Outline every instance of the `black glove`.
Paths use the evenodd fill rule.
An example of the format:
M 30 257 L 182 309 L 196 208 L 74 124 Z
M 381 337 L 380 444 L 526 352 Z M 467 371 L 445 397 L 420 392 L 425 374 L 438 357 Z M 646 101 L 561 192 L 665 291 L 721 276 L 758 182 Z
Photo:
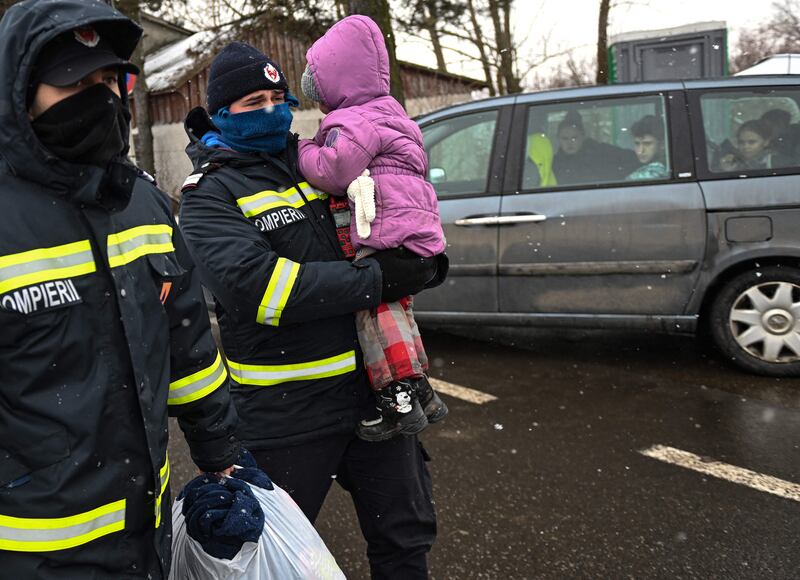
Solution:
M 446 254 L 442 253 L 433 257 L 436 261 L 436 269 L 432 278 L 426 282 L 425 289 L 428 289 L 436 287 L 440 285 L 445 281 L 449 268 L 449 259 Z
M 380 251 L 364 259 L 374 259 L 378 264 L 382 273 L 382 288 L 381 303 L 387 303 L 395 302 L 401 298 L 421 292 L 429 281 L 435 278 L 437 273 L 437 257 L 425 258 L 402 247 Z

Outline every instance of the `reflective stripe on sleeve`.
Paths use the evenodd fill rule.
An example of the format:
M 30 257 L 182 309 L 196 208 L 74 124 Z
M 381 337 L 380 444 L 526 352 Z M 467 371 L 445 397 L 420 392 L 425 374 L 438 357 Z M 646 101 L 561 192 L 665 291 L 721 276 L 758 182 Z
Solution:
M 258 309 L 256 321 L 261 324 L 278 326 L 282 312 L 285 307 L 299 272 L 300 264 L 279 257 L 271 275 L 264 295 Z
M 0 295 L 16 289 L 38 283 L 74 277 L 95 272 L 96 268 L 89 239 L 47 248 L 42 248 L 4 256 L 0 256 Z
M 0 515 L 0 550 L 28 552 L 39 552 L 60 550 L 79 546 L 98 538 L 125 529 L 125 519 L 126 500 L 122 499 L 90 511 L 66 517 L 56 518 L 23 518 Z
M 161 522 L 161 512 L 162 498 L 168 484 L 170 476 L 170 466 L 168 456 L 167 454 L 164 465 L 161 467 L 159 477 L 159 490 L 156 497 L 155 508 L 155 527 L 158 528 Z
M 173 252 L 172 234 L 173 230 L 171 226 L 164 224 L 140 226 L 109 235 L 107 242 L 108 246 L 109 264 L 112 268 L 127 264 L 145 255 Z
M 169 387 L 168 404 L 173 405 L 185 404 L 205 397 L 221 386 L 227 378 L 227 372 L 218 351 L 215 360 L 211 365 L 190 375 L 170 383 Z
M 352 350 L 342 354 L 319 360 L 293 364 L 273 365 L 261 365 L 243 364 L 228 360 L 231 376 L 237 383 L 256 386 L 270 386 L 292 381 L 310 380 L 341 375 L 354 371 L 356 367 L 356 352 Z
M 317 199 L 326 199 L 328 194 L 318 191 L 306 182 L 302 182 L 298 184 L 303 195 L 300 194 L 295 186 L 281 191 L 267 190 L 256 193 L 249 196 L 237 199 L 237 203 L 246 217 L 254 217 L 266 211 L 280 207 L 286 207 L 299 208 L 306 204 L 306 200 L 311 201 Z

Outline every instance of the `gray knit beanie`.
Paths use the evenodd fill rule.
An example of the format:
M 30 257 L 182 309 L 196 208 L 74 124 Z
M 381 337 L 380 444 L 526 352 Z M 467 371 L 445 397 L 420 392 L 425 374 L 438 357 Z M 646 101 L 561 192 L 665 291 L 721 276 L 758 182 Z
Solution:
M 320 95 L 311 70 L 309 65 L 307 65 L 301 77 L 301 89 L 305 97 L 316 102 L 322 102 L 322 99 Z

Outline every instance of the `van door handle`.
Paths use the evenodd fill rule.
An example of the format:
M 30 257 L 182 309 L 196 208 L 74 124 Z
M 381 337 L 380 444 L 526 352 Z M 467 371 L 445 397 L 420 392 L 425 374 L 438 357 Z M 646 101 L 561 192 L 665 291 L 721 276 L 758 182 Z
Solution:
M 484 216 L 480 217 L 474 217 L 458 219 L 454 222 L 456 226 L 476 226 L 497 225 L 500 216 Z
M 547 216 L 540 214 L 520 214 L 516 215 L 508 215 L 498 216 L 497 221 L 498 225 L 509 225 L 525 223 L 529 223 L 542 222 L 547 220 Z
M 511 225 L 525 223 L 541 222 L 546 220 L 547 216 L 540 214 L 523 214 L 521 215 L 512 215 L 490 216 L 466 218 L 455 220 L 455 225 L 460 226 Z

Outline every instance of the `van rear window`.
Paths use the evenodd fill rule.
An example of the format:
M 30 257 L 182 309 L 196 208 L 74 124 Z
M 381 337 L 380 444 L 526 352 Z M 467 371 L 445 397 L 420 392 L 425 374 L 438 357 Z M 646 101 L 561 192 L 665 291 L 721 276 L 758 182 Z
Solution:
M 798 167 L 800 161 L 800 89 L 774 89 L 703 94 L 700 99 L 708 170 L 713 173 L 762 174 L 771 170 Z

